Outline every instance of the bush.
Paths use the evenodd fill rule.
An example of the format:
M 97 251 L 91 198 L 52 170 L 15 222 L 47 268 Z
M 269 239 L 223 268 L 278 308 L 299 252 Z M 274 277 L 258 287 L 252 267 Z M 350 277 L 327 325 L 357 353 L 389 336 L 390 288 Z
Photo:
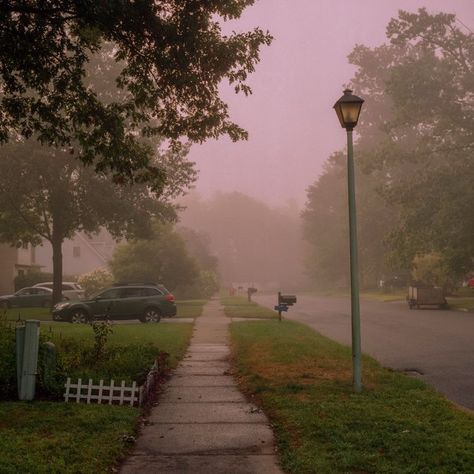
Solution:
M 214 295 L 219 289 L 219 284 L 217 275 L 215 272 L 208 270 L 201 270 L 194 284 L 185 286 L 180 286 L 176 289 L 175 294 L 178 299 L 207 299 Z
M 82 275 L 78 278 L 78 282 L 82 287 L 88 297 L 110 286 L 113 282 L 113 278 L 112 274 L 108 271 L 104 269 L 98 269 Z
M 4 324 L 0 324 L 0 399 L 2 400 L 16 398 L 17 394 L 16 367 L 16 353 L 15 330 L 12 328 L 8 327 Z
M 434 253 L 421 255 L 415 257 L 413 261 L 413 267 L 412 275 L 415 281 L 432 286 L 442 287 L 446 293 L 450 293 L 456 286 L 457 280 L 450 272 L 446 261 L 441 255 Z

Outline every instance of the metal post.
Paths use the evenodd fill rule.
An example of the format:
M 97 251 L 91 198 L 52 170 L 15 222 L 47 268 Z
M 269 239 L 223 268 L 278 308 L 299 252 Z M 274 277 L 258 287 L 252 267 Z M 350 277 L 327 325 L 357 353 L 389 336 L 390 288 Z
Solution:
M 281 292 L 278 292 L 278 306 L 279 308 L 278 312 L 279 318 L 279 322 L 283 321 L 282 320 L 282 312 L 280 308 L 281 308 Z
M 353 385 L 355 392 L 361 392 L 362 388 L 361 343 L 360 326 L 359 284 L 358 277 L 358 261 L 357 238 L 357 226 L 356 211 L 355 188 L 352 129 L 347 129 L 347 138 L 348 192 L 349 214 L 350 248 L 350 263 L 351 285 L 351 312 L 352 334 L 353 381 Z
M 20 400 L 30 401 L 34 399 L 37 370 L 39 343 L 40 321 L 36 320 L 27 320 L 25 323 L 25 328 L 22 373 L 20 389 Z

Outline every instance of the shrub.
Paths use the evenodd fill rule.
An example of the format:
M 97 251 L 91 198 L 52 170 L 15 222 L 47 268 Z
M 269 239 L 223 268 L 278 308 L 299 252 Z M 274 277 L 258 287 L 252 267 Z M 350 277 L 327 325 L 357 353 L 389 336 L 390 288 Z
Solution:
M 0 398 L 1 400 L 16 398 L 17 394 L 16 369 L 16 354 L 15 331 L 14 329 L 9 327 L 4 324 L 0 324 Z
M 180 286 L 174 291 L 178 299 L 207 299 L 214 295 L 219 289 L 219 284 L 217 275 L 215 272 L 208 270 L 201 270 L 197 279 L 192 285 Z
M 78 279 L 78 283 L 81 285 L 85 292 L 86 296 L 90 296 L 110 286 L 113 282 L 113 278 L 112 274 L 108 271 L 104 269 L 98 269 L 82 275 Z

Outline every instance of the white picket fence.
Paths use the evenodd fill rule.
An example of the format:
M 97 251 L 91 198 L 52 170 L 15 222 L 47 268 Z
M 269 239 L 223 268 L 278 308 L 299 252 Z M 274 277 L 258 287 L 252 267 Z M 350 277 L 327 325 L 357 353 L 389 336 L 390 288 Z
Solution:
M 134 381 L 131 387 L 125 385 L 125 381 L 122 381 L 120 385 L 116 386 L 114 380 L 111 380 L 110 385 L 105 385 L 101 379 L 98 385 L 94 385 L 93 380 L 89 379 L 88 383 L 83 383 L 81 378 L 78 379 L 77 383 L 71 383 L 69 376 L 65 385 L 65 390 L 64 397 L 66 402 L 73 401 L 77 403 L 84 401 L 89 404 L 94 402 L 99 404 L 106 403 L 110 404 L 117 403 L 120 405 L 127 404 L 131 406 L 138 402 L 139 388 Z
M 98 385 L 94 385 L 93 380 L 89 379 L 88 383 L 83 383 L 81 378 L 78 379 L 77 383 L 71 383 L 71 379 L 68 376 L 65 386 L 65 391 L 64 396 L 65 402 L 74 401 L 77 403 L 83 402 L 100 404 L 105 403 L 111 404 L 118 403 L 119 405 L 128 404 L 132 406 L 137 403 L 140 406 L 146 405 L 150 397 L 156 389 L 157 382 L 159 378 L 159 369 L 158 363 L 157 359 L 148 373 L 145 383 L 141 386 L 137 387 L 135 380 L 131 386 L 125 386 L 125 381 L 121 381 L 121 385 L 115 385 L 114 380 L 111 380 L 110 385 L 105 385 L 101 379 Z

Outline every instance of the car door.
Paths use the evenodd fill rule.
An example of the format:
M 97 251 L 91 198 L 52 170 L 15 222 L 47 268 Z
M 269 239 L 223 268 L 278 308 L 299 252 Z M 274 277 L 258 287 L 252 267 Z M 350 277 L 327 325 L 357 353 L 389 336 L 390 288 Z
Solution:
M 52 292 L 45 288 L 37 288 L 37 294 L 35 298 L 36 306 L 40 306 L 43 307 L 47 306 L 51 306 L 52 302 Z
M 92 316 L 102 318 L 107 316 L 111 319 L 118 319 L 120 311 L 120 305 L 119 305 L 121 294 L 121 288 L 111 288 L 104 291 L 95 297 L 93 302 L 89 305 L 91 309 Z
M 143 309 L 143 298 L 144 300 L 143 288 L 139 287 L 129 287 L 125 288 L 122 288 L 122 298 L 120 304 L 120 317 L 123 319 L 133 319 L 138 317 L 142 313 Z
M 31 305 L 31 292 L 32 288 L 23 288 L 14 294 L 14 297 L 11 298 L 11 302 L 12 306 L 17 307 L 27 307 Z

